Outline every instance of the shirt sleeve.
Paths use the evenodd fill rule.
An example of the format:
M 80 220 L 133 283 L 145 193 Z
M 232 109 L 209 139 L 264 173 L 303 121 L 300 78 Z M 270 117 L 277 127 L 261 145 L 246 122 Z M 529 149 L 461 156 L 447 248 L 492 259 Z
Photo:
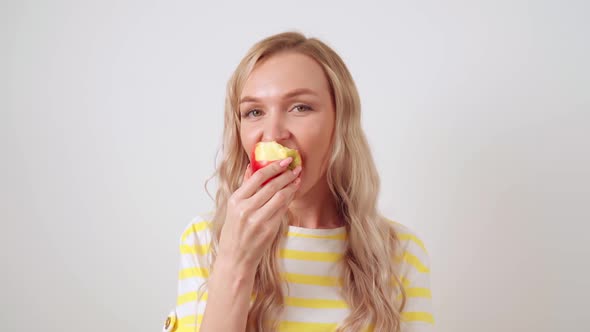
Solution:
M 179 241 L 179 260 L 180 260 L 178 272 L 177 295 L 176 305 L 167 318 L 163 327 L 163 332 L 198 332 L 200 323 L 204 314 L 206 295 L 205 285 L 209 275 L 209 265 L 210 253 L 209 247 L 210 241 L 209 226 L 209 222 L 199 217 L 195 217 L 185 229 Z
M 406 227 L 398 229 L 398 235 L 401 244 L 400 271 L 401 280 L 406 294 L 406 304 L 402 312 L 402 317 L 401 332 L 430 332 L 434 331 L 434 319 L 431 290 L 430 285 L 430 258 L 422 241 L 417 235 Z

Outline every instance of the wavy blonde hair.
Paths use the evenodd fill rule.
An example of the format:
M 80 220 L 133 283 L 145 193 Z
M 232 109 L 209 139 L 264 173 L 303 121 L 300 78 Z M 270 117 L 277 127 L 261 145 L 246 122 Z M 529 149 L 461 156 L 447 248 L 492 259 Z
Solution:
M 225 218 L 228 199 L 241 184 L 245 170 L 249 162 L 248 154 L 242 147 L 239 130 L 240 124 L 238 101 L 247 78 L 257 63 L 279 52 L 297 52 L 311 57 L 321 65 L 329 82 L 335 109 L 335 125 L 327 173 L 329 187 L 337 203 L 339 216 L 344 220 L 347 232 L 347 243 L 341 269 L 342 285 L 342 295 L 351 310 L 350 314 L 338 328 L 338 332 L 359 331 L 370 325 L 377 331 L 399 331 L 402 311 L 406 302 L 406 296 L 394 263 L 400 243 L 392 224 L 378 213 L 376 204 L 380 185 L 378 174 L 365 136 L 361 127 L 360 100 L 353 78 L 342 60 L 329 46 L 315 38 L 307 38 L 298 32 L 285 32 L 263 39 L 252 47 L 241 61 L 228 82 L 226 95 L 222 147 L 222 160 L 212 177 L 217 176 L 218 186 L 215 198 L 215 209 L 212 219 L 211 265 L 215 262 L 221 231 Z M 285 300 L 284 288 L 286 283 L 281 276 L 278 253 L 293 214 L 287 213 L 269 251 L 265 254 L 257 268 L 253 292 L 255 296 L 248 315 L 246 331 L 276 331 Z

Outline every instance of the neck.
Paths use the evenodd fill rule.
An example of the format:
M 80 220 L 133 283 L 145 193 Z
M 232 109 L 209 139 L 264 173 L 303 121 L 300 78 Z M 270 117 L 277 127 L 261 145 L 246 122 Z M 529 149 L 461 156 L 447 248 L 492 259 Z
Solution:
M 335 228 L 343 225 L 338 214 L 337 204 L 330 190 L 324 176 L 317 184 L 300 197 L 296 197 L 291 203 L 289 207 L 295 218 L 292 225 L 305 228 Z

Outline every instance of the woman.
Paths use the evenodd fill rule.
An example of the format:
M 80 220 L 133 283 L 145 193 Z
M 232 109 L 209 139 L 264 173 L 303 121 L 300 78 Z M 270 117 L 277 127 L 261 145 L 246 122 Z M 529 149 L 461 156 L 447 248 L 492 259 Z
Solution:
M 168 318 L 165 331 L 194 331 L 207 332 L 232 331 L 431 331 L 433 322 L 429 285 L 428 256 L 421 241 L 408 228 L 380 216 L 376 207 L 379 179 L 360 121 L 360 101 L 353 79 L 340 57 L 321 41 L 295 33 L 282 33 L 265 39 L 254 45 L 239 65 L 228 83 L 225 111 L 223 159 L 217 170 L 219 186 L 216 196 L 216 209 L 211 216 L 194 218 L 181 237 L 181 261 L 177 306 Z M 274 141 L 300 152 L 303 165 L 292 170 L 287 167 L 293 159 L 279 160 L 253 173 L 250 154 L 256 143 Z

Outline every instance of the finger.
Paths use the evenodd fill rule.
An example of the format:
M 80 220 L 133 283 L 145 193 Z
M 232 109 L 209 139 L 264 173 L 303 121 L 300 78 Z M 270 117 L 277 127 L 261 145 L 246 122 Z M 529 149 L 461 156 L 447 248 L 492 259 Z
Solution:
M 244 182 L 248 180 L 252 175 L 252 171 L 251 164 L 248 164 L 244 175 Z
M 278 160 L 265 167 L 254 172 L 248 180 L 244 182 L 242 186 L 236 191 L 238 197 L 245 199 L 251 197 L 261 186 L 265 181 L 280 173 L 285 171 L 292 160 L 292 156 L 282 160 Z
M 285 206 L 274 212 L 274 213 L 271 217 L 262 219 L 255 221 L 251 228 L 247 230 L 252 233 L 252 237 L 258 242 L 263 245 L 269 241 L 272 241 L 276 235 L 277 230 L 278 230 L 282 220 L 282 218 L 288 211 L 288 206 Z
M 265 226 L 270 229 L 275 231 L 277 230 L 279 225 L 280 225 L 281 219 L 288 211 L 289 209 L 288 205 L 285 205 L 285 206 L 276 211 L 275 212 L 268 220 Z M 277 234 L 276 233 L 276 232 L 272 234 L 273 235 Z
M 251 171 L 251 167 L 249 163 L 244 171 L 241 181 L 240 186 L 242 186 L 251 176 L 252 172 Z M 237 193 L 237 190 L 236 191 Z
M 292 171 L 286 171 L 274 178 L 270 181 L 263 187 L 257 192 L 248 199 L 247 199 L 253 208 L 257 208 L 261 207 L 273 197 L 273 195 L 297 179 L 301 171 L 301 166 L 299 166 Z
M 256 211 L 252 216 L 252 219 L 262 222 L 269 220 L 276 212 L 285 207 L 289 205 L 293 198 L 295 193 L 299 187 L 301 182 L 300 179 L 292 182 L 284 188 L 274 194 L 270 200 Z

